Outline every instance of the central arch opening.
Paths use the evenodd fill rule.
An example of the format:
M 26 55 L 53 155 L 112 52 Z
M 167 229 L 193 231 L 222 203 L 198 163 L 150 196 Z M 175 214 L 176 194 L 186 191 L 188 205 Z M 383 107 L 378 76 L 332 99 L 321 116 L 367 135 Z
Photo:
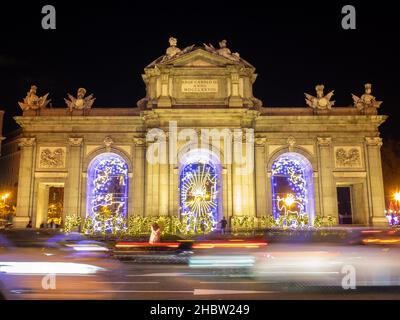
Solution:
M 181 219 L 186 223 L 187 230 L 194 232 L 209 232 L 215 229 L 219 220 L 221 207 L 221 196 L 220 161 L 211 151 L 204 149 L 196 149 L 189 152 L 183 156 L 180 162 L 179 189 L 180 215 Z

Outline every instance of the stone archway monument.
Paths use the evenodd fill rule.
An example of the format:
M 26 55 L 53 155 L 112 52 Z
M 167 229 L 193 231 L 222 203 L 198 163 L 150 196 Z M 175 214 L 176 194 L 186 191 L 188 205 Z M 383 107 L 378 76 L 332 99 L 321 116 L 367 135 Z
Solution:
M 257 77 L 255 67 L 230 48 L 224 39 L 215 47 L 211 44 L 180 46 L 177 39 L 171 37 L 165 53 L 145 67 L 142 77 L 146 88 L 145 97 L 139 100 L 136 107 L 120 108 L 111 106 L 104 108 L 97 107 L 92 95 L 85 97 L 86 90 L 78 89 L 77 97 L 70 96 L 65 107 L 47 108 L 51 93 L 41 96 L 36 92 L 47 92 L 45 88 L 38 90 L 33 86 L 21 104 L 23 115 L 14 118 L 21 127 L 21 134 L 10 143 L 19 144 L 18 158 L 8 156 L 6 150 L 16 150 L 3 144 L 4 166 L 12 169 L 3 172 L 14 172 L 18 187 L 16 226 L 25 227 L 29 220 L 36 221 L 38 203 L 43 185 L 65 185 L 64 201 L 66 214 L 86 217 L 90 208 L 87 203 L 88 164 L 93 154 L 99 154 L 104 148 L 122 156 L 129 165 L 127 195 L 124 201 L 127 216 L 179 216 L 182 211 L 180 187 L 182 169 L 177 157 L 189 145 L 217 153 L 219 160 L 218 215 L 232 221 L 241 220 L 252 221 L 255 228 L 261 217 L 271 218 L 274 212 L 272 176 L 272 164 L 280 155 L 295 153 L 304 155 L 310 163 L 312 169 L 306 176 L 313 189 L 309 189 L 308 208 L 312 208 L 314 217 L 338 217 L 338 187 L 351 187 L 356 223 L 366 225 L 385 225 L 383 182 L 380 153 L 381 141 L 379 127 L 387 118 L 377 112 L 381 104 L 372 94 L 372 84 L 365 84 L 364 94 L 348 95 L 355 103 L 351 106 L 340 106 L 340 101 L 334 101 L 334 90 L 327 85 L 312 83 L 304 85 L 317 92 L 305 95 L 305 102 L 300 106 L 266 106 L 253 95 L 253 86 Z M 162 161 L 150 161 L 147 155 L 157 148 L 162 151 Z M 206 129 L 215 133 L 219 138 L 202 143 L 201 137 Z M 172 122 L 176 130 L 169 131 Z M 205 165 L 198 168 L 213 170 Z

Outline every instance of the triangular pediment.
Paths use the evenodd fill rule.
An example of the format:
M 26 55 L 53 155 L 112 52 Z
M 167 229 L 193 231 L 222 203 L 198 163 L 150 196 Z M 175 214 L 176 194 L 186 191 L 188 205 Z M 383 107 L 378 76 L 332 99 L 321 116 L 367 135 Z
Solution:
M 196 47 L 191 50 L 187 52 L 181 54 L 174 58 L 165 59 L 165 56 L 159 58 L 154 61 L 145 68 L 152 68 L 157 65 L 160 66 L 188 67 L 198 68 L 211 67 L 225 67 L 229 65 L 236 65 L 248 67 L 253 68 L 253 66 L 246 61 L 241 58 L 237 60 L 231 59 L 218 54 L 214 52 L 211 52 L 201 47 Z
M 186 62 L 188 63 L 183 64 L 183 66 L 188 67 L 215 67 L 216 65 L 216 64 L 206 60 L 207 59 L 198 58 L 198 59 L 190 61 Z
M 173 66 L 182 67 L 224 67 L 228 65 L 237 65 L 241 63 L 207 51 L 201 48 L 199 48 L 187 53 L 182 55 L 170 61 L 169 64 L 172 64 Z

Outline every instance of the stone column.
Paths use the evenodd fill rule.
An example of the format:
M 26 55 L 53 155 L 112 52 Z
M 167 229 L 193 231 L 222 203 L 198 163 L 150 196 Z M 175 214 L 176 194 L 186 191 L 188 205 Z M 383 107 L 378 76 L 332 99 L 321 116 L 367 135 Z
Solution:
M 144 163 L 145 167 L 145 201 L 144 212 L 144 216 L 148 216 L 152 215 L 152 208 L 153 198 L 152 196 L 153 192 L 152 188 L 153 184 L 152 178 L 153 180 L 153 165 L 147 160 L 147 156 L 145 153 L 145 159 Z M 146 141 L 146 151 L 147 153 L 148 144 Z
M 36 138 L 21 138 L 19 141 L 19 147 L 21 148 L 19 173 L 18 188 L 17 205 L 16 216 L 13 220 L 14 227 L 19 228 L 24 228 L 32 217 L 34 213 L 33 206 L 34 180 L 35 162 Z
M 253 137 L 251 137 L 240 135 L 234 135 L 234 152 L 232 169 L 233 171 L 233 200 L 234 204 L 233 211 L 233 215 L 246 216 L 255 216 L 255 193 L 254 168 L 255 164 L 254 157 L 254 144 Z
M 315 216 L 319 216 L 323 215 L 322 213 L 322 209 L 321 205 L 322 205 L 320 190 L 320 184 L 319 175 L 317 171 L 317 168 L 313 168 L 313 175 L 314 195 L 314 204 L 315 210 L 314 214 Z M 313 223 L 314 222 L 310 220 L 309 223 Z
M 171 164 L 170 167 L 170 175 L 169 173 L 170 179 L 170 205 L 169 203 L 170 211 L 170 215 L 173 216 L 179 216 L 179 210 L 180 196 L 178 192 L 179 190 L 179 169 L 173 164 Z
M 79 137 L 72 137 L 68 139 L 69 146 L 68 169 L 68 174 L 67 179 L 65 184 L 65 188 L 64 215 L 63 220 L 65 223 L 65 216 L 70 215 L 77 215 L 80 213 L 80 209 L 82 193 L 81 177 L 82 165 L 82 146 L 83 138 Z
M 387 225 L 387 221 L 384 210 L 385 210 L 384 194 L 382 170 L 380 149 L 382 145 L 382 139 L 378 137 L 366 137 L 366 159 L 367 177 L 371 209 L 370 222 L 374 225 L 380 225 L 384 226 Z
M 225 170 L 224 168 L 222 173 L 223 177 L 223 183 L 226 185 L 222 187 L 224 191 L 223 197 L 225 206 L 223 210 L 223 214 L 229 222 L 232 215 L 233 210 L 232 189 L 232 164 L 227 164 Z
M 273 215 L 273 194 L 272 185 L 271 181 L 272 173 L 271 171 L 266 171 L 265 174 L 266 181 L 266 185 L 265 189 L 266 191 L 265 195 L 266 203 L 266 215 Z
M 160 216 L 165 216 L 169 215 L 169 198 L 170 186 L 171 188 L 169 181 L 169 148 L 167 147 L 165 148 L 166 154 L 165 159 L 165 163 L 160 163 L 159 166 L 159 195 L 158 193 L 159 199 L 159 207 L 158 211 Z M 167 144 L 166 144 L 168 147 L 168 142 L 169 138 L 167 135 Z
M 153 163 L 147 159 L 147 154 L 146 156 L 145 165 L 146 169 L 145 174 L 146 193 L 145 198 L 145 216 L 156 216 L 160 215 L 160 198 L 161 186 L 160 173 L 161 165 L 157 161 Z M 147 153 L 151 146 L 155 147 L 156 144 L 162 143 L 158 141 L 156 142 L 152 142 L 147 144 Z M 168 211 L 168 201 L 166 204 L 166 208 Z M 165 184 L 163 185 L 164 189 L 165 189 Z
M 47 185 L 42 183 L 38 183 L 33 197 L 37 199 L 35 207 L 35 213 L 36 213 L 32 218 L 32 225 L 37 228 L 39 228 L 42 222 L 46 223 L 48 210 L 49 195 L 49 191 L 50 187 Z
M 81 198 L 79 210 L 78 214 L 79 214 L 82 219 L 86 219 L 87 216 L 89 212 L 89 207 L 88 209 L 87 204 L 89 193 L 89 191 L 87 187 L 88 172 L 84 172 L 82 172 L 81 177 Z M 85 171 L 88 169 L 84 168 Z
M 252 198 L 251 200 L 249 181 L 249 175 L 247 171 L 247 164 L 244 164 L 240 166 L 242 171 L 241 178 L 241 215 L 246 216 L 252 215 L 250 213 L 250 205 Z M 242 155 L 245 151 L 245 147 L 243 144 L 242 149 Z M 245 158 L 247 162 L 247 154 Z
M 169 216 L 179 217 L 180 199 L 179 191 L 180 183 L 178 157 L 178 140 L 177 142 L 178 132 L 177 123 L 171 123 L 168 134 L 168 142 L 169 142 L 167 146 L 168 150 L 168 155 L 169 177 Z
M 150 215 L 155 216 L 159 216 L 159 212 L 160 188 L 160 164 L 152 164 L 154 165 L 148 164 L 152 167 L 151 182 L 151 196 L 152 200 L 151 211 Z
M 232 171 L 232 191 L 233 209 L 232 216 L 241 216 L 242 214 L 242 180 L 241 169 L 242 165 L 237 163 L 239 159 L 235 159 L 235 156 L 233 156 Z M 240 142 L 241 144 L 242 140 L 242 136 L 234 136 L 234 145 Z M 235 149 L 235 145 L 233 149 L 234 151 Z
M 267 187 L 266 177 L 267 173 L 265 161 L 265 152 L 266 138 L 255 138 L 255 174 L 256 208 L 256 216 L 258 217 L 272 214 L 272 212 L 267 212 L 267 191 L 266 187 Z
M 133 190 L 129 190 L 129 194 L 133 196 L 133 214 L 136 215 L 144 216 L 145 198 L 145 156 L 146 144 L 144 139 L 140 138 L 134 138 L 135 149 L 134 152 L 133 175 L 133 181 L 132 186 L 134 186 Z
M 246 142 L 245 146 L 247 169 L 248 193 L 249 197 L 248 204 L 249 209 L 248 210 L 248 214 L 251 216 L 256 216 L 256 195 L 255 174 L 256 168 L 255 159 L 254 136 L 250 138 L 246 137 Z
M 337 218 L 338 212 L 337 206 L 336 189 L 335 191 L 336 186 L 333 178 L 332 167 L 332 158 L 331 149 L 332 139 L 329 137 L 318 137 L 317 140 L 319 157 L 318 158 L 319 164 L 320 190 L 320 200 L 322 210 L 321 214 L 324 216 L 330 215 Z
M 220 210 L 218 218 L 220 222 L 221 219 L 219 218 L 223 217 L 228 218 L 229 216 L 228 211 L 228 198 L 227 193 L 228 188 L 227 181 L 227 170 L 225 167 L 221 166 L 221 174 L 222 188 L 220 189 L 222 193 L 221 197 L 220 195 L 220 199 L 223 202 L 219 204 L 219 208 Z

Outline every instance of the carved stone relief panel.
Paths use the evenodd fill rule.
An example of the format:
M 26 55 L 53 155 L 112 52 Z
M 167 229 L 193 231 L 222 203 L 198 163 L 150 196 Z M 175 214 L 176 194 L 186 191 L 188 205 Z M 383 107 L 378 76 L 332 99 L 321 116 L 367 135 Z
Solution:
M 357 146 L 336 146 L 335 148 L 334 146 L 335 166 L 337 168 L 362 168 L 363 165 L 362 160 L 362 152 L 361 147 Z
M 66 148 L 64 147 L 40 147 L 39 152 L 39 168 L 54 169 L 56 169 L 65 168 L 66 152 Z

